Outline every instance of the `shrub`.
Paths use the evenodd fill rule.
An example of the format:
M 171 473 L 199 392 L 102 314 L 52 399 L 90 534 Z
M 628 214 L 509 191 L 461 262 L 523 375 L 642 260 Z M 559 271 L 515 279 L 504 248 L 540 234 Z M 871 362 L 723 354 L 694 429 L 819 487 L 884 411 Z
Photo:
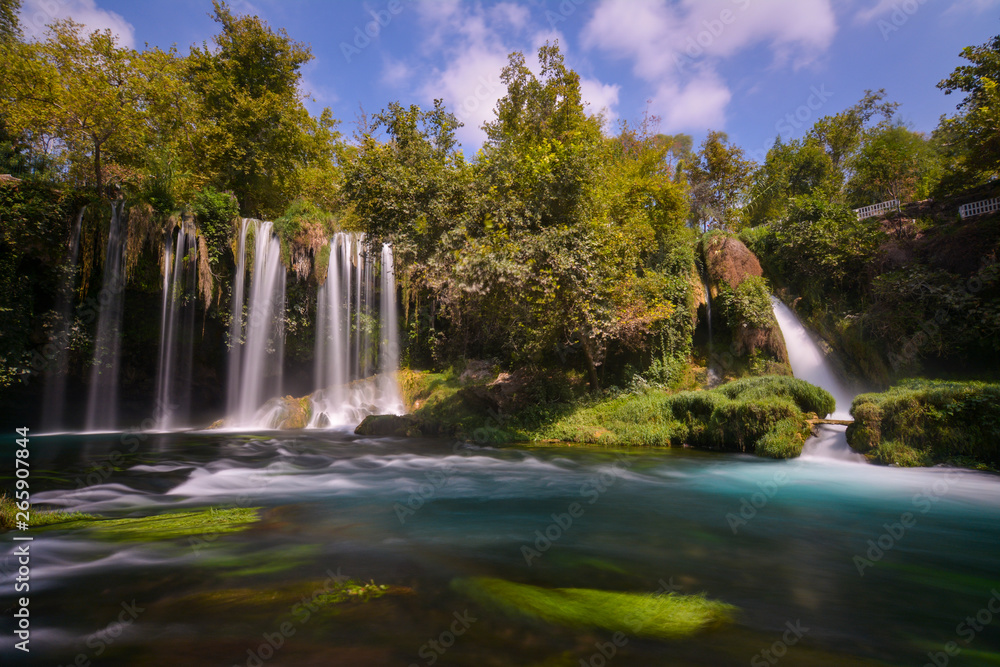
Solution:
M 229 192 L 220 192 L 210 186 L 208 186 L 196 194 L 191 204 L 191 211 L 195 215 L 199 228 L 207 242 L 209 261 L 213 267 L 217 266 L 221 258 L 229 252 L 235 230 L 233 223 L 239 216 L 239 205 L 235 196 Z
M 903 465 L 926 465 L 937 462 L 970 461 L 992 466 L 1000 464 L 1000 384 L 977 382 L 957 382 L 910 380 L 883 393 L 864 394 L 855 399 L 851 411 L 855 421 L 848 429 L 848 439 L 851 445 L 875 461 Z

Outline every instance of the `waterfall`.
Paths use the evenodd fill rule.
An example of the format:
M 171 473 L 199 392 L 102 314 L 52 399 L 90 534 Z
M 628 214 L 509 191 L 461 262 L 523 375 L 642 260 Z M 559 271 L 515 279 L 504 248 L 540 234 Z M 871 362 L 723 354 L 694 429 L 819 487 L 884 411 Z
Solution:
M 267 399 L 280 394 L 282 382 L 285 296 L 285 269 L 280 257 L 281 249 L 271 222 L 244 219 L 241 231 L 233 299 L 228 386 L 229 391 L 227 425 L 238 427 L 268 426 L 266 418 L 258 418 L 257 413 Z M 243 277 L 246 266 L 246 244 L 248 228 L 251 224 L 254 231 L 254 255 L 245 322 L 243 316 L 244 303 Z
M 161 316 L 161 330 L 157 379 L 157 391 L 154 409 L 157 428 L 167 430 L 183 423 L 189 414 L 197 280 L 197 249 L 195 232 L 190 226 L 184 225 L 177 230 L 175 243 L 173 229 L 168 233 L 164 249 L 163 268 L 164 277 Z
M 796 377 L 827 390 L 835 398 L 836 406 L 829 418 L 845 420 L 850 419 L 850 409 L 854 395 L 835 374 L 825 356 L 793 311 L 778 299 L 771 296 L 773 310 L 784 338 L 792 371 Z M 863 457 L 852 450 L 846 441 L 846 427 L 833 425 L 819 425 L 819 435 L 809 439 L 803 449 L 802 458 L 821 458 L 851 461 L 864 461 Z
M 705 294 L 706 308 L 706 314 L 708 341 L 707 368 L 706 383 L 709 388 L 714 387 L 720 384 L 722 379 L 713 364 L 714 351 L 713 346 L 712 313 L 712 307 L 710 289 L 707 278 L 703 277 L 703 286 Z
M 398 315 L 397 308 L 393 253 L 390 245 L 386 243 L 382 245 L 381 262 L 380 309 L 380 346 L 379 355 L 380 377 L 380 412 L 398 414 L 404 411 L 401 396 L 395 374 L 399 365 Z
M 229 345 L 229 355 L 227 367 L 227 415 L 235 415 L 238 407 L 239 397 L 243 335 L 245 275 L 246 271 L 246 246 L 250 220 L 245 218 L 241 222 L 241 227 L 239 236 L 236 269 L 233 280 L 233 289 L 231 301 L 231 318 L 228 345 Z
M 68 351 L 70 347 L 70 333 L 72 325 L 72 309 L 74 298 L 82 222 L 86 209 L 85 205 L 79 212 L 71 232 L 67 257 L 64 269 L 66 273 L 57 298 L 55 328 L 45 355 L 50 361 L 46 368 L 43 401 L 42 423 L 43 429 L 50 431 L 58 430 L 64 427 L 66 388 L 68 373 Z
M 123 202 L 113 202 L 104 266 L 102 287 L 99 298 L 98 326 L 94 344 L 93 364 L 90 377 L 88 402 L 85 425 L 87 431 L 114 429 L 117 423 L 120 354 L 121 350 L 121 326 L 124 302 L 124 264 L 127 235 L 127 230 L 123 222 Z
M 401 413 L 403 409 L 395 374 L 398 367 L 398 320 L 392 250 L 388 245 L 383 245 L 379 262 L 378 311 L 374 311 L 376 293 L 374 257 L 366 249 L 363 234 L 340 232 L 330 240 L 330 259 L 326 278 L 318 292 L 315 352 L 315 391 L 312 397 L 312 416 L 309 427 L 355 425 L 367 415 L 374 413 Z M 377 357 L 378 376 L 371 379 Z M 376 326 L 379 333 L 376 346 L 374 334 Z

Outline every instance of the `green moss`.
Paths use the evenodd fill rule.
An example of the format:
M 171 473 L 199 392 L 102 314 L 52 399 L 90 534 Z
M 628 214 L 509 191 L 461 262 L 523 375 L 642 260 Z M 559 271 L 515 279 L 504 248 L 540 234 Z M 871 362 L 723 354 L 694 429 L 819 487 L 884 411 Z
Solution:
M 586 628 L 601 628 L 611 632 L 622 632 L 636 636 L 659 639 L 672 639 L 688 637 L 705 630 L 729 622 L 737 608 L 721 602 L 710 600 L 701 595 L 689 596 L 670 594 L 663 595 L 581 589 L 548 589 L 491 578 L 455 580 L 454 587 L 484 605 L 497 607 L 509 614 L 542 620 L 564 626 Z
M 943 462 L 997 468 L 1000 464 L 1000 384 L 977 382 L 952 382 L 921 380 L 909 380 L 883 393 L 864 394 L 855 398 L 851 411 L 855 421 L 848 429 L 847 435 L 850 445 L 875 462 L 905 466 L 925 466 Z
M 773 458 L 787 458 L 799 455 L 808 432 L 805 414 L 814 412 L 825 415 L 833 411 L 835 401 L 829 393 L 804 381 L 782 376 L 768 376 L 735 381 L 713 390 L 672 394 L 662 391 L 651 391 L 623 396 L 582 407 L 536 432 L 536 439 L 549 439 L 617 446 L 676 446 L 687 444 L 710 448 L 750 452 Z
M 84 529 L 97 538 L 112 541 L 147 541 L 168 540 L 207 534 L 219 535 L 239 532 L 258 521 L 258 508 L 211 508 L 203 510 L 170 513 L 144 517 L 116 519 L 94 518 L 63 523 L 58 526 L 62 529 Z
M 29 526 L 34 528 L 70 522 L 98 518 L 91 515 L 78 512 L 48 511 L 35 509 L 34 506 L 29 506 Z M 13 530 L 17 525 L 17 515 L 19 511 L 13 498 L 2 495 L 0 499 L 0 531 Z
M 779 422 L 770 430 L 761 437 L 756 446 L 755 453 L 760 456 L 778 459 L 792 458 L 800 455 L 805 441 L 809 434 L 809 429 L 791 418 Z

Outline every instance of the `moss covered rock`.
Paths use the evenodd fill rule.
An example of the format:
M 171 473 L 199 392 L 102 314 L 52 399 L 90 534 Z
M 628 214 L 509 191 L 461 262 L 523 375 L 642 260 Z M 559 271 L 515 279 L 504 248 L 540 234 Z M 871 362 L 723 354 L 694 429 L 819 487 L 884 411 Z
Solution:
M 981 467 L 1000 468 L 1000 384 L 979 382 L 955 382 L 920 380 L 909 380 L 883 393 L 864 394 L 855 398 L 851 411 L 855 421 L 848 429 L 847 438 L 852 447 L 874 462 L 905 466 L 922 466 L 945 462 Z
M 408 415 L 399 416 L 395 415 L 368 415 L 355 429 L 355 434 L 370 436 L 394 436 L 401 437 L 422 435 L 421 422 L 418 418 Z

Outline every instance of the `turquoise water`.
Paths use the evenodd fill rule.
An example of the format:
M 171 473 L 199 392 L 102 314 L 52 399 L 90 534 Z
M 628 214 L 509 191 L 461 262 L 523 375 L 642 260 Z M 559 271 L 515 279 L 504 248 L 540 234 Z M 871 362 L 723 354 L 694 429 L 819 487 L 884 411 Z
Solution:
M 240 435 L 210 433 L 70 435 L 32 438 L 31 479 L 35 504 L 114 516 L 142 516 L 186 508 L 261 507 L 261 520 L 242 533 L 144 543 L 112 543 L 63 529 L 33 529 L 31 585 L 32 651 L 27 664 L 67 665 L 80 658 L 101 665 L 581 665 L 923 665 L 935 657 L 952 665 L 1000 664 L 1000 617 L 987 606 L 1000 607 L 1000 477 L 955 469 L 904 470 L 820 460 L 776 461 L 687 450 L 612 451 L 562 446 L 492 449 L 435 440 L 365 439 L 345 432 Z M 740 608 L 734 623 L 684 640 L 657 641 L 626 636 L 610 657 L 612 632 L 597 628 L 567 628 L 507 614 L 466 597 L 455 582 L 482 575 L 545 587 L 581 587 L 616 591 L 702 593 Z M 392 595 L 309 614 L 292 606 L 333 574 L 392 587 Z M 8 534 L 0 561 L 0 607 L 13 609 L 16 564 Z M 3 658 L 21 655 L 5 637 Z M 977 629 L 961 623 L 983 610 Z M 581 510 L 569 525 L 565 517 L 575 502 Z M 6 441 L 2 456 L 11 461 L 13 442 Z M 950 641 L 958 655 L 944 653 Z

